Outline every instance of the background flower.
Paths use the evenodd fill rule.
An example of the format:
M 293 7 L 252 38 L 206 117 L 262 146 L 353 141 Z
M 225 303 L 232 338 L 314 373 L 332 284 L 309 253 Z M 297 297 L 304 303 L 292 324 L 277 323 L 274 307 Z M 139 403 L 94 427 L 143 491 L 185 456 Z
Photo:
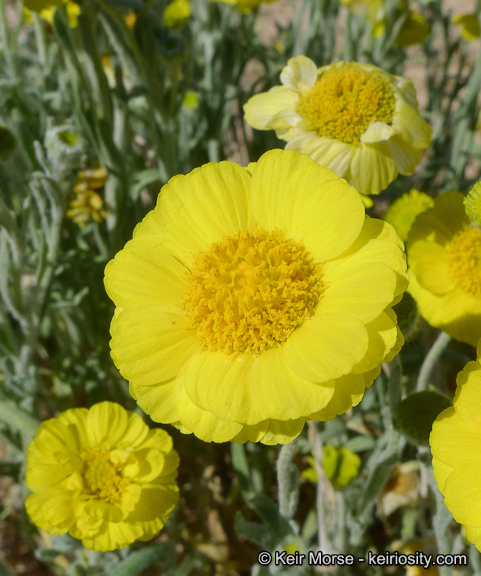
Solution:
M 481 334 L 481 275 L 480 271 L 481 231 L 471 223 L 465 213 L 463 201 L 464 197 L 461 193 L 453 191 L 438 196 L 434 201 L 434 205 L 416 218 L 408 237 L 407 248 L 410 270 L 410 279 L 409 290 L 417 302 L 421 314 L 431 325 L 441 329 L 454 338 L 475 345 Z
M 411 227 L 418 215 L 433 205 L 434 201 L 430 196 L 413 188 L 409 193 L 404 194 L 393 203 L 384 215 L 384 219 L 392 225 L 402 240 L 406 242 Z
M 340 62 L 317 69 L 315 63 L 305 56 L 298 56 L 290 59 L 281 74 L 282 85 L 252 97 L 244 106 L 245 121 L 256 129 L 266 130 L 275 129 L 278 138 L 287 141 L 286 147 L 306 153 L 318 163 L 334 171 L 353 185 L 363 194 L 377 194 L 396 178 L 398 174 L 412 174 L 420 160 L 423 150 L 429 146 L 432 130 L 419 114 L 414 86 L 410 80 L 390 74 L 373 65 L 356 63 Z
M 298 152 L 273 150 L 246 169 L 234 163 L 209 164 L 185 176 L 176 176 L 161 191 L 156 208 L 136 227 L 133 240 L 106 266 L 105 280 L 106 290 L 117 306 L 111 329 L 112 358 L 130 385 L 131 394 L 154 420 L 172 424 L 207 441 L 261 441 L 268 444 L 288 442 L 300 433 L 306 419 L 328 420 L 355 405 L 378 373 L 380 363 L 394 357 L 402 343 L 391 306 L 399 300 L 407 284 L 402 243 L 388 223 L 366 217 L 358 191 L 332 173 Z
M 447 409 L 440 414 L 433 425 L 430 441 L 433 457 L 434 475 L 439 489 L 445 498 L 445 503 L 456 521 L 465 526 L 467 538 L 481 551 L 481 467 L 476 456 L 481 450 L 481 364 L 481 343 L 478 343 L 477 360 L 468 363 L 458 375 L 454 406 Z
M 127 411 L 116 403 L 104 402 L 95 405 L 90 409 L 73 409 L 43 423 L 29 447 L 27 457 L 27 485 L 34 492 L 26 500 L 27 512 L 35 524 L 50 534 L 63 534 L 68 532 L 74 537 L 82 540 L 85 547 L 100 551 L 112 550 L 127 546 L 136 540 L 149 540 L 162 528 L 169 514 L 178 502 L 178 489 L 174 482 L 177 472 L 178 458 L 169 435 L 161 429 L 150 430 L 138 415 Z

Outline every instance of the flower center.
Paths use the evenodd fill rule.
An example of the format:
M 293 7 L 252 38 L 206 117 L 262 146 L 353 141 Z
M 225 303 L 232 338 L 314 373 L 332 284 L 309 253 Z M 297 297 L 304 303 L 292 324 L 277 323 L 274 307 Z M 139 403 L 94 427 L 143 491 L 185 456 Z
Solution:
M 94 496 L 106 502 L 113 503 L 118 502 L 124 489 L 130 484 L 130 479 L 123 477 L 119 468 L 110 461 L 110 451 L 103 448 L 99 448 L 82 454 L 83 462 L 82 474 L 84 482 L 84 493 Z
M 476 297 L 481 297 L 481 231 L 472 226 L 465 226 L 465 228 L 457 233 L 453 238 L 447 247 L 449 259 L 449 264 L 455 281 L 458 286 L 466 292 Z
M 189 279 L 189 286 L 184 295 L 183 301 L 191 326 L 197 328 L 197 335 L 201 344 L 210 351 L 222 350 L 227 354 L 242 352 L 257 356 L 268 349 L 281 344 L 300 325 L 314 314 L 315 307 L 323 290 L 320 270 L 302 245 L 292 240 L 286 239 L 280 231 L 268 232 L 257 229 L 253 231 L 243 230 L 235 237 L 225 237 L 219 242 L 212 244 L 209 249 L 196 257 Z
M 322 73 L 313 88 L 301 96 L 298 104 L 297 111 L 304 119 L 308 130 L 316 133 L 320 136 L 334 139 L 351 144 L 359 144 L 361 135 L 365 132 L 369 125 L 377 121 L 391 125 L 395 106 L 395 99 L 391 86 L 381 73 L 374 71 L 365 71 L 356 64 L 346 62 L 341 66 Z

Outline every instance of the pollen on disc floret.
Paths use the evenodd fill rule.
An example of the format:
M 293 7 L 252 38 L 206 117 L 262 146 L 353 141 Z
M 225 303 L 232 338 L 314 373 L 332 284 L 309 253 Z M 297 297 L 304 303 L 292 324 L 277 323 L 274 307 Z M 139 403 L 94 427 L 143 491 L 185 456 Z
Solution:
M 243 230 L 236 236 L 226 237 L 210 246 L 208 250 L 198 255 L 194 262 L 192 272 L 188 279 L 189 286 L 184 295 L 183 301 L 191 326 L 197 328 L 197 337 L 203 347 L 211 351 L 222 350 L 226 353 L 241 352 L 257 355 L 268 349 L 279 345 L 300 325 L 314 314 L 314 310 L 323 290 L 320 267 L 316 265 L 303 245 L 285 237 L 280 231 L 269 232 L 259 229 L 253 231 Z
M 481 232 L 477 227 L 471 226 L 466 226 L 456 234 L 447 247 L 448 252 L 449 264 L 455 283 L 462 289 L 473 296 L 481 298 Z
M 359 144 L 361 136 L 373 122 L 382 122 L 391 125 L 395 106 L 395 99 L 393 91 L 388 81 L 381 73 L 374 71 L 367 71 L 352 63 L 345 62 L 342 66 L 329 69 L 321 74 L 313 88 L 301 96 L 296 111 L 304 118 L 308 130 L 316 133 L 320 136 L 336 139 L 348 144 Z

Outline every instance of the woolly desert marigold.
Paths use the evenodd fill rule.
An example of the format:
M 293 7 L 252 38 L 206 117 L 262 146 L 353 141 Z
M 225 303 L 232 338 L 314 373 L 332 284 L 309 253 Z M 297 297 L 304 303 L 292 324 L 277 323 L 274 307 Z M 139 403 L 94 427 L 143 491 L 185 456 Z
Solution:
M 434 205 L 416 218 L 408 237 L 407 247 L 410 269 L 410 279 L 409 290 L 417 302 L 421 315 L 433 326 L 441 329 L 454 338 L 471 344 L 475 346 L 481 335 L 481 232 L 469 219 L 466 215 L 463 202 L 464 197 L 460 192 L 450 191 L 439 196 L 434 200 Z
M 422 152 L 430 143 L 432 130 L 419 114 L 415 91 L 411 81 L 398 76 L 394 76 L 373 65 L 356 63 L 340 62 L 317 69 L 315 63 L 304 55 L 290 59 L 280 75 L 283 86 L 275 87 L 265 93 L 255 95 L 244 105 L 245 121 L 256 129 L 265 130 L 274 129 L 280 139 L 287 141 L 286 147 L 306 153 L 316 162 L 332 170 L 356 187 L 361 194 L 377 194 L 396 178 L 398 174 L 412 174 L 420 160 Z
M 169 514 L 178 502 L 178 489 L 174 482 L 177 474 L 178 456 L 172 448 L 172 439 L 165 431 L 158 429 L 150 430 L 138 415 L 127 411 L 118 404 L 103 401 L 89 409 L 70 409 L 55 418 L 43 422 L 28 449 L 26 483 L 33 492 L 26 500 L 26 509 L 33 522 L 42 529 L 51 534 L 64 534 L 68 532 L 74 537 L 80 539 L 87 548 L 100 551 L 113 550 L 127 546 L 136 540 L 149 540 L 162 528 Z
M 136 227 L 133 238 L 106 267 L 105 280 L 106 290 L 117 306 L 111 327 L 111 351 L 114 362 L 128 382 L 134 399 L 156 421 L 173 424 L 185 433 L 192 432 L 204 441 L 260 441 L 267 444 L 286 443 L 298 435 L 307 419 L 328 420 L 356 405 L 378 372 L 379 364 L 397 354 L 401 343 L 392 306 L 400 297 L 407 284 L 402 243 L 389 224 L 366 217 L 359 193 L 336 174 L 315 164 L 308 156 L 292 151 L 271 150 L 246 169 L 232 162 L 211 163 L 171 179 L 161 192 L 155 209 Z
M 434 423 L 430 438 L 433 459 L 434 475 L 439 489 L 445 498 L 445 503 L 456 521 L 465 526 L 467 538 L 481 551 L 481 465 L 475 456 L 481 451 L 481 344 L 479 341 L 477 351 L 477 360 L 468 363 L 458 375 L 454 406 L 445 410 L 439 415 Z

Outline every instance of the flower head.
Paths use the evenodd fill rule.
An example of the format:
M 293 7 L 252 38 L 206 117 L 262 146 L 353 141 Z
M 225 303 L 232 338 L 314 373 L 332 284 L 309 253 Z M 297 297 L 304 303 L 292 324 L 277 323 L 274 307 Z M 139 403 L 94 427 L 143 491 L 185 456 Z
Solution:
M 481 451 L 481 364 L 481 341 L 477 349 L 477 360 L 468 363 L 458 375 L 454 406 L 443 411 L 435 421 L 430 438 L 433 459 L 434 475 L 439 489 L 445 498 L 445 503 L 456 521 L 465 526 L 467 538 L 481 551 L 481 468 L 475 456 Z
M 433 199 L 426 194 L 413 188 L 410 192 L 405 194 L 393 203 L 385 214 L 384 219 L 392 225 L 402 240 L 406 242 L 411 227 L 417 216 L 433 205 Z
M 461 35 L 464 39 L 468 41 L 472 41 L 476 40 L 480 37 L 481 33 L 481 29 L 477 14 L 475 13 L 470 13 L 468 14 L 459 14 L 453 15 L 452 20 L 453 24 L 459 25 L 461 28 Z
M 74 187 L 76 198 L 70 202 L 67 212 L 67 216 L 82 228 L 92 219 L 98 223 L 106 217 L 106 213 L 103 209 L 103 199 L 95 190 L 101 189 L 104 185 L 107 175 L 105 169 L 101 168 L 79 172 L 76 183 Z
M 434 205 L 416 218 L 408 237 L 407 247 L 410 269 L 410 279 L 409 290 L 417 302 L 421 315 L 433 326 L 441 329 L 456 339 L 475 345 L 481 334 L 481 231 L 471 223 L 465 213 L 463 203 L 464 197 L 460 192 L 451 191 L 438 196 L 434 201 Z
M 149 540 L 162 528 L 171 511 L 178 502 L 178 489 L 174 482 L 177 473 L 178 457 L 172 446 L 172 440 L 165 431 L 158 429 L 150 430 L 139 416 L 114 403 L 105 402 L 94 405 L 91 409 L 71 409 L 43 423 L 28 449 L 26 483 L 33 492 L 26 500 L 26 509 L 33 522 L 42 529 L 51 534 L 69 534 L 82 541 L 85 547 L 101 552 L 126 547 L 136 540 Z
M 396 178 L 398 173 L 412 174 L 420 159 L 423 150 L 430 144 L 432 129 L 419 115 L 414 88 L 411 81 L 388 73 L 373 65 L 356 63 L 340 62 L 317 69 L 313 61 L 303 55 L 289 60 L 281 75 L 282 86 L 275 87 L 267 92 L 253 96 L 244 107 L 246 122 L 255 128 L 265 130 L 274 129 L 278 137 L 288 142 L 286 147 L 306 153 L 318 163 L 334 171 L 353 185 L 363 194 L 377 194 Z
M 269 444 L 286 443 L 299 434 L 306 419 L 329 420 L 357 403 L 378 372 L 380 363 L 396 354 L 402 344 L 391 305 L 399 300 L 407 284 L 402 243 L 388 223 L 366 217 L 359 193 L 333 173 L 298 152 L 273 150 L 245 169 L 233 162 L 210 163 L 184 176 L 175 176 L 161 191 L 156 208 L 135 228 L 134 237 L 105 268 L 106 290 L 117 306 L 111 327 L 111 354 L 137 402 L 156 421 L 175 424 L 182 432 L 192 432 L 205 441 L 259 441 Z
M 168 4 L 165 10 L 163 17 L 163 21 L 165 25 L 171 28 L 180 28 L 186 24 L 191 15 L 191 9 L 190 5 L 189 0 L 174 0 Z

